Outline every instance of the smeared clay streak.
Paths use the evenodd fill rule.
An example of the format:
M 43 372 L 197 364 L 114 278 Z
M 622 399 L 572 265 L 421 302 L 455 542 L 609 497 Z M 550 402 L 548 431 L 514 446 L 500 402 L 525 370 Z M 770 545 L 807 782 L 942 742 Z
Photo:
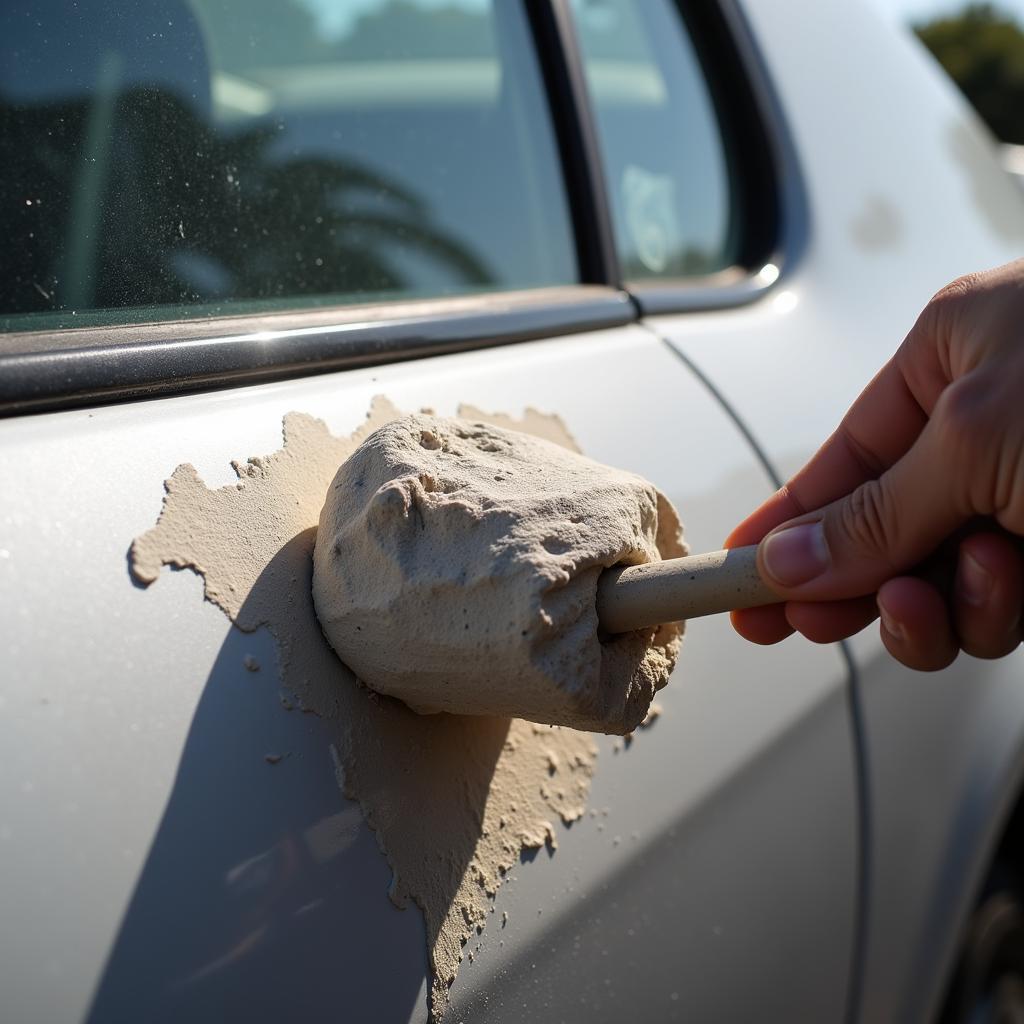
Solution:
M 289 412 L 283 423 L 284 447 L 275 453 L 233 463 L 239 482 L 209 490 L 190 464 L 180 465 L 165 483 L 166 495 L 157 525 L 133 541 L 130 560 L 132 575 L 145 585 L 155 582 L 163 565 L 191 568 L 204 578 L 204 593 L 244 632 L 266 626 L 279 644 L 282 683 L 297 705 L 330 721 L 337 732 L 330 750 L 344 795 L 357 801 L 394 875 L 389 897 L 401 908 L 411 899 L 424 912 L 431 969 L 430 1006 L 435 1020 L 444 1014 L 467 939 L 484 927 L 506 872 L 519 862 L 521 850 L 556 844 L 553 817 L 569 823 L 583 815 L 598 751 L 588 734 L 511 719 L 414 714 L 398 701 L 369 693 L 339 661 L 325 641 L 315 616 L 311 594 L 312 553 L 316 525 L 327 489 L 339 465 L 370 432 L 401 414 L 387 399 L 376 398 L 363 425 L 349 437 L 334 437 L 320 419 Z M 462 407 L 458 415 L 533 433 L 578 451 L 561 420 L 529 409 L 521 420 Z

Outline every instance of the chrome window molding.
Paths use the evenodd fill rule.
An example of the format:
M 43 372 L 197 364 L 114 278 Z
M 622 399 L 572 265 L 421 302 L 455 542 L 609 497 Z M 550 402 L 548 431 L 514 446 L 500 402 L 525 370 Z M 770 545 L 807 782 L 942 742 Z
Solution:
M 757 270 L 734 266 L 711 275 L 684 279 L 677 282 L 664 281 L 626 285 L 643 316 L 725 309 L 742 306 L 758 301 L 776 286 L 784 270 L 790 272 L 794 262 L 781 254 L 772 254 Z
M 408 303 L 397 303 L 202 322 L 193 321 L 6 335 L 0 341 L 0 416 L 155 396 L 234 384 L 247 384 L 488 347 L 626 324 L 637 319 L 635 306 L 626 292 L 601 286 L 577 286 Z

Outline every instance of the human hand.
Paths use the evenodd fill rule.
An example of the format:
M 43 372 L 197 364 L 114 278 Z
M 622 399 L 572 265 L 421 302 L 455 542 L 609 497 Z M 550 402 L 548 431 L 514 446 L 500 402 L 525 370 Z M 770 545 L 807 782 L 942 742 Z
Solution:
M 961 649 L 977 657 L 996 658 L 1011 652 L 1022 640 L 1021 615 L 1024 590 L 1024 314 L 1024 260 L 957 280 L 933 297 L 898 350 L 859 396 L 837 429 L 805 467 L 730 534 L 726 547 L 759 543 L 758 569 L 784 603 L 732 613 L 734 626 L 747 640 L 772 644 L 797 631 L 815 642 L 833 642 L 858 632 L 880 614 L 882 641 L 893 656 L 911 668 L 936 671 L 951 663 Z M 949 592 L 911 571 L 941 548 L 951 549 L 953 585 Z

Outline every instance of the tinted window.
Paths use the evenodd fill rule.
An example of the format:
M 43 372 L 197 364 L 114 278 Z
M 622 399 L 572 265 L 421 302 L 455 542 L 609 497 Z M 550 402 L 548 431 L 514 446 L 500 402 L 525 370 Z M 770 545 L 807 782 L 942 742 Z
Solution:
M 676 5 L 670 0 L 573 0 L 577 31 L 584 57 L 591 100 L 595 112 L 618 249 L 626 279 L 638 281 L 704 275 L 731 265 L 736 260 L 737 236 L 727 154 L 721 138 L 712 100 L 695 50 Z
M 496 0 L 144 0 L 127 5 L 108 0 L 8 0 L 0 14 L 0 222 L 5 238 L 0 264 L 0 321 L 7 330 L 146 320 L 569 283 L 578 277 L 568 214 L 541 82 L 519 4 Z

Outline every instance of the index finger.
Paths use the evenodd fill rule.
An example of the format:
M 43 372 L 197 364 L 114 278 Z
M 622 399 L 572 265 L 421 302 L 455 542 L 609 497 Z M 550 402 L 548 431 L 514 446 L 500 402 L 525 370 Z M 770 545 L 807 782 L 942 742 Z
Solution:
M 875 478 L 907 452 L 927 422 L 927 413 L 917 399 L 903 371 L 905 347 L 886 363 L 855 401 L 838 427 L 806 465 L 784 486 L 734 529 L 725 542 L 726 548 L 757 543 L 771 530 L 782 523 L 828 504 L 848 494 L 866 480 Z

